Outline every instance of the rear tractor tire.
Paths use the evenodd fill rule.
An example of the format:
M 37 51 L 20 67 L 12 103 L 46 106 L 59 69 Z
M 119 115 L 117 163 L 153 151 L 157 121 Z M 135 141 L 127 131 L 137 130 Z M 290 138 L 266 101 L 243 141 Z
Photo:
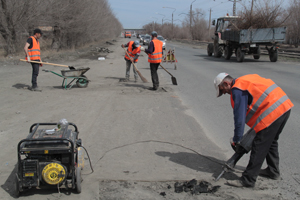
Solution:
M 226 60 L 230 60 L 231 56 L 232 56 L 232 49 L 230 47 L 226 46 L 225 45 L 224 53 L 224 57 Z
M 242 51 L 240 47 L 239 46 L 236 52 L 237 61 L 239 62 L 243 62 L 244 61 L 244 57 L 245 53 Z

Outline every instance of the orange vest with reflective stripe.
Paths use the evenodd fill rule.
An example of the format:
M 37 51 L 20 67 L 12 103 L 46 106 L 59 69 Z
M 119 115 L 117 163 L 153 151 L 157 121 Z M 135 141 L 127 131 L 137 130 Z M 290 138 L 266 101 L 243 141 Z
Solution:
M 154 52 L 152 54 L 148 54 L 148 62 L 151 63 L 161 63 L 162 59 L 163 44 L 164 43 L 156 38 L 151 41 L 154 43 Z
M 127 51 L 127 52 L 131 58 L 131 59 L 126 55 L 128 54 L 125 54 L 125 58 L 128 60 L 129 60 L 133 59 L 140 50 L 141 46 L 138 47 L 133 50 L 132 50 L 133 48 L 132 47 L 134 43 L 134 41 L 130 41 L 129 44 Z M 138 57 L 136 60 L 133 61 L 136 62 L 138 61 Z
M 248 105 L 246 116 L 246 124 L 250 127 L 255 130 L 256 133 L 268 127 L 275 121 L 294 106 L 284 91 L 279 87 L 270 79 L 263 78 L 256 74 L 252 74 L 243 76 L 235 80 L 235 84 L 231 88 L 237 88 L 244 91 L 248 91 L 253 98 L 253 99 L 250 105 Z M 231 104 L 234 109 L 234 103 L 231 94 Z
M 28 49 L 28 53 L 30 58 L 30 60 L 41 60 L 40 57 L 40 45 L 38 41 L 32 36 L 30 36 L 32 39 L 32 48 Z M 27 56 L 26 59 L 27 61 Z

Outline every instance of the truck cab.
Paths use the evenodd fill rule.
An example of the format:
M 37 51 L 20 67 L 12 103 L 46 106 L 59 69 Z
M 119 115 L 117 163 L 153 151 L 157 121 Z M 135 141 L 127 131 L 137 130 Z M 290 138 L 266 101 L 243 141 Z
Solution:
M 131 32 L 130 31 L 126 31 L 125 34 L 125 38 L 131 38 Z

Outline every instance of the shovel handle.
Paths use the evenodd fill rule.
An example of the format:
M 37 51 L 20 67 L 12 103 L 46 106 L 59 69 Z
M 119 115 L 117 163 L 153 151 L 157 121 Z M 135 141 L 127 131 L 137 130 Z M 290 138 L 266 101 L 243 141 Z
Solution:
M 65 65 L 50 63 L 45 62 L 33 61 L 29 61 L 29 62 L 33 63 L 44 64 L 57 66 L 66 67 L 70 67 L 66 65 Z M 20 61 L 24 61 L 27 62 L 27 60 L 23 59 L 20 59 Z

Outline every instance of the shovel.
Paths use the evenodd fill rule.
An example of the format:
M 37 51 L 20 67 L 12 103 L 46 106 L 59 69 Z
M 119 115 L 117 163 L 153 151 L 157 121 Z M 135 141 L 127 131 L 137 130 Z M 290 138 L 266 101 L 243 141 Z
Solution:
M 175 77 L 168 71 L 160 64 L 161 67 L 168 73 L 170 74 L 168 75 L 171 75 L 172 84 L 175 85 L 177 85 L 177 81 Z
M 72 66 L 63 65 L 59 64 L 49 63 L 45 62 L 31 61 L 29 62 L 33 63 L 44 64 L 57 66 L 66 67 L 67 67 L 71 70 L 75 70 L 76 69 Z M 26 62 L 28 61 L 24 59 L 20 59 L 20 61 L 24 61 Z

